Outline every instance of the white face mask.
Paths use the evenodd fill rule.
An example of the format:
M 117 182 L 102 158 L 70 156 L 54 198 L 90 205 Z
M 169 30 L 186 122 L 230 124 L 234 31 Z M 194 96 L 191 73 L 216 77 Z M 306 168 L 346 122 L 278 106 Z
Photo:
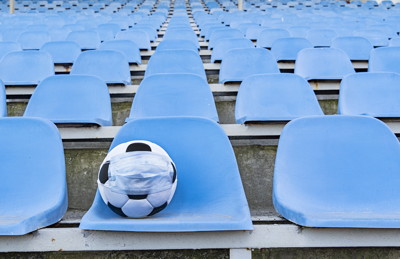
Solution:
M 142 151 L 144 152 L 128 152 L 115 156 L 110 160 L 109 171 L 108 170 L 109 178 L 104 187 L 107 187 L 118 193 L 129 195 L 143 195 L 160 192 L 170 189 L 172 186 L 172 179 L 173 171 L 171 163 L 164 156 L 150 152 Z

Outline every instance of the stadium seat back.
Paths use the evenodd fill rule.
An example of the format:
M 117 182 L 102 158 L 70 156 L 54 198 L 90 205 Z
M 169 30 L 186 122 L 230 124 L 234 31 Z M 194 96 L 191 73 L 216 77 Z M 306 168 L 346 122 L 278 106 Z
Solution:
M 112 41 L 107 41 L 102 43 L 99 48 L 99 50 L 110 50 L 119 51 L 125 55 L 129 63 L 141 64 L 141 59 L 140 50 L 138 46 L 132 41 L 128 40 L 110 40 Z
M 43 45 L 40 50 L 46 52 L 50 54 L 55 64 L 63 64 L 74 63 L 77 58 L 81 53 L 81 49 L 79 45 L 75 42 L 71 41 L 51 41 L 53 42 L 48 42 Z
M 368 69 L 369 72 L 393 72 L 400 73 L 400 47 L 380 47 L 382 48 L 378 48 L 371 50 Z

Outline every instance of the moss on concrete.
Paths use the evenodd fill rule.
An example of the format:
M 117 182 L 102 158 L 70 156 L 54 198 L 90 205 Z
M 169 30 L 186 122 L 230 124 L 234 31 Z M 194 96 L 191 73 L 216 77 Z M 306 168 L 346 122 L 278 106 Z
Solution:
M 379 258 L 394 259 L 400 258 L 400 248 L 377 248 L 368 247 L 364 248 L 297 248 L 263 249 L 257 249 L 252 252 L 252 258 L 255 259 L 325 259 L 329 258 L 352 259 L 372 259 Z
M 185 258 L 198 259 L 208 258 L 219 259 L 225 259 L 229 258 L 229 250 L 224 250 L 179 250 L 149 251 L 96 251 L 74 252 L 46 252 L 24 253 L 4 253 L 0 254 L 0 259 L 20 259 L 24 258 L 29 259 L 62 259 L 66 258 L 71 259 L 90 258 L 109 259 L 157 259 L 161 258 L 170 259 L 181 259 Z
M 326 115 L 330 115 L 337 114 L 338 104 L 338 100 L 319 100 L 319 103 L 322 109 L 325 114 Z
M 98 171 L 101 163 L 107 154 L 107 150 L 94 149 L 82 150 L 68 149 L 70 150 L 65 150 L 65 156 L 67 176 L 69 209 L 87 210 L 89 209 L 93 201 L 97 188 L 97 182 Z
M 234 109 L 235 111 L 235 101 L 219 101 L 221 102 L 216 102 L 216 106 L 219 118 L 219 122 L 222 124 L 235 124 Z
M 238 164 L 246 195 L 252 215 L 264 215 L 269 211 L 273 211 L 272 198 L 272 182 L 275 158 L 277 147 L 271 146 L 251 145 L 253 146 L 234 146 L 234 150 Z
M 24 113 L 27 105 L 27 101 L 25 102 L 8 102 L 7 104 L 8 116 L 22 116 Z
M 112 107 L 113 125 L 116 126 L 120 126 L 124 124 L 125 123 L 125 119 L 129 116 L 132 104 L 132 102 L 112 102 Z

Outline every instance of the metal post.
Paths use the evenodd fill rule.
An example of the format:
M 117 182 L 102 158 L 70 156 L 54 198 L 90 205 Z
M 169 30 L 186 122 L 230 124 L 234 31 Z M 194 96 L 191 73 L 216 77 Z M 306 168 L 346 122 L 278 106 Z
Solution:
M 241 11 L 243 11 L 243 0 L 238 0 L 238 9 Z
M 15 0 L 10 0 L 9 4 L 10 6 L 10 14 L 14 14 L 15 8 Z

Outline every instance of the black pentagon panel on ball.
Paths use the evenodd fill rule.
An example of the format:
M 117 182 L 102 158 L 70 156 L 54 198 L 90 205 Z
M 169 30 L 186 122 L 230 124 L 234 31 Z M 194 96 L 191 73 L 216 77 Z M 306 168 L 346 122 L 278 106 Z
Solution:
M 174 172 L 173 176 L 172 183 L 174 183 L 176 179 L 176 173 L 177 175 L 176 169 L 174 163 L 171 162 L 171 164 L 173 168 Z
M 107 204 L 110 209 L 115 213 L 123 217 L 127 217 L 123 212 L 121 208 L 116 207 L 109 203 Z
M 104 163 L 101 168 L 99 174 L 99 181 L 103 184 L 105 184 L 109 178 L 108 176 L 108 172 L 110 163 L 110 161 L 108 161 Z
M 130 199 L 137 200 L 146 199 L 148 195 L 147 194 L 145 195 L 128 195 L 129 200 Z
M 141 151 L 152 151 L 150 146 L 144 143 L 133 143 L 131 144 L 127 147 L 126 152 Z
M 161 211 L 167 207 L 168 203 L 169 202 L 165 202 L 164 204 L 158 207 L 155 207 L 150 214 L 147 215 L 150 216 L 151 216 Z

